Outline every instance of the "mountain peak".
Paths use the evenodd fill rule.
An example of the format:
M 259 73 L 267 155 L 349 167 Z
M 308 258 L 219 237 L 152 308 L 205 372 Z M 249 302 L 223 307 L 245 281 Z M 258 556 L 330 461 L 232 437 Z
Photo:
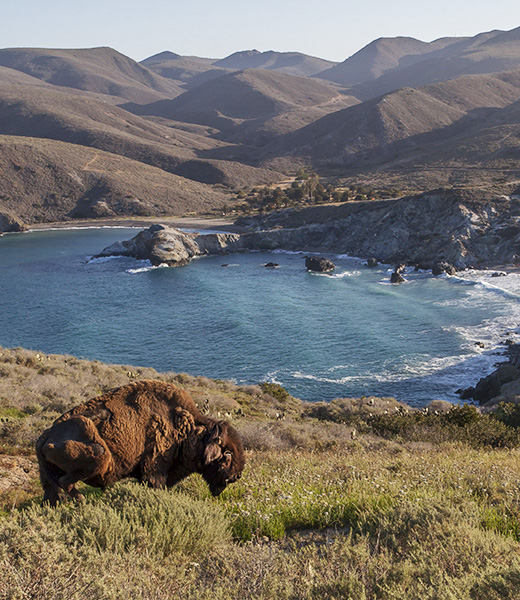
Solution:
M 143 64 L 158 62 L 169 60 L 179 60 L 183 58 L 182 56 L 173 52 L 169 51 L 164 51 L 147 58 L 142 61 L 142 65 Z

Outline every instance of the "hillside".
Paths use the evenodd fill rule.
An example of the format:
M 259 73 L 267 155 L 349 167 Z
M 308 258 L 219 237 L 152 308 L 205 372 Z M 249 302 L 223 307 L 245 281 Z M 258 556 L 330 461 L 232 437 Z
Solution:
M 409 65 L 404 61 L 403 66 L 386 72 L 376 79 L 355 85 L 350 90 L 353 95 L 362 100 L 370 99 L 388 92 L 405 86 L 418 87 L 437 82 L 444 81 L 471 74 L 485 74 L 520 69 L 520 28 L 507 32 L 491 32 L 487 34 L 481 34 L 462 43 L 453 44 L 440 51 L 424 55 L 421 60 Z
M 221 139 L 230 140 L 248 145 L 259 145 L 265 141 L 263 137 L 257 139 L 255 131 L 259 129 L 263 132 L 270 130 L 270 136 L 296 129 L 324 114 L 352 104 L 358 101 L 348 96 L 344 96 L 336 87 L 315 80 L 264 70 L 255 69 L 228 74 L 203 84 L 171 100 L 165 100 L 142 106 L 133 106 L 127 107 L 137 114 L 158 116 L 179 121 L 186 121 L 211 126 L 221 131 Z
M 326 164 L 361 170 L 391 165 L 394 160 L 396 169 L 406 160 L 432 162 L 434 154 L 449 156 L 459 155 L 459 164 L 469 164 L 472 159 L 469 155 L 465 159 L 460 156 L 458 135 L 475 135 L 474 130 L 485 127 L 486 115 L 495 114 L 495 110 L 506 110 L 508 105 L 520 99 L 520 71 L 510 71 L 502 74 L 467 76 L 417 89 L 405 88 L 328 115 L 306 127 L 278 139 L 262 149 L 264 162 L 277 164 L 275 157 L 291 156 L 292 160 L 310 161 L 313 165 Z M 514 121 L 513 113 L 508 122 Z
M 517 484 L 520 477 L 517 406 L 495 415 L 481 415 L 473 406 L 452 407 L 433 401 L 428 412 L 410 409 L 391 398 L 339 398 L 330 403 L 303 403 L 275 384 L 239 386 L 229 382 L 126 365 L 110 365 L 36 351 L 0 348 L 0 395 L 7 399 L 0 408 L 0 561 L 0 589 L 14 599 L 36 589 L 39 597 L 67 598 L 88 596 L 110 600 L 124 596 L 153 600 L 173 600 L 189 598 L 297 598 L 303 600 L 357 598 L 370 600 L 436 598 L 516 600 L 520 557 Z M 100 493 L 80 483 L 85 502 L 65 503 L 54 509 L 37 506 L 42 494 L 34 454 L 35 440 L 62 412 L 109 389 L 148 377 L 176 384 L 191 394 L 198 406 L 212 417 L 230 420 L 244 442 L 247 458 L 243 477 L 214 499 L 200 475 L 192 475 L 172 488 L 155 490 L 132 481 L 121 482 Z
M 0 84 L 23 85 L 34 85 L 40 87 L 51 87 L 49 84 L 37 78 L 20 71 L 6 67 L 0 65 Z
M 172 173 L 180 173 L 189 178 L 206 183 L 220 183 L 239 187 L 260 182 L 269 182 L 278 176 L 259 169 L 226 161 L 199 158 L 199 153 L 208 153 L 224 145 L 208 136 L 183 130 L 171 123 L 167 126 L 147 120 L 94 98 L 63 93 L 63 89 L 50 86 L 44 89 L 20 85 L 12 86 L 0 84 L 0 134 L 47 138 L 88 146 L 130 158 Z
M 141 64 L 158 74 L 162 76 L 173 80 L 184 88 L 189 89 L 207 81 L 214 79 L 234 70 L 214 66 L 216 59 L 182 56 L 169 51 L 165 51 L 141 61 Z
M 123 215 L 182 215 L 188 213 L 209 211 L 230 201 L 228 196 L 211 188 L 124 157 L 83 146 L 50 140 L 0 135 L 0 215 L 6 214 L 10 220 L 28 224 L 50 221 L 61 221 L 76 218 L 104 218 Z
M 234 53 L 224 59 L 216 59 L 182 56 L 172 52 L 165 51 L 141 61 L 141 64 L 162 76 L 173 80 L 187 89 L 190 89 L 208 81 L 229 73 L 249 69 L 260 69 L 274 71 L 296 76 L 309 77 L 329 68 L 335 65 L 333 62 L 296 52 L 284 52 L 248 50 Z
M 100 48 L 71 50 L 33 49 L 0 49 L 0 65 L 25 73 L 33 77 L 57 86 L 67 87 L 114 96 L 130 101 L 141 103 L 178 95 L 182 90 L 172 81 L 162 77 L 122 54 L 110 48 Z
M 409 37 L 398 37 L 394 38 L 380 38 L 372 42 L 341 63 L 321 72 L 315 75 L 316 77 L 347 86 L 355 85 L 367 81 L 373 80 L 403 64 L 411 64 L 424 60 L 425 56 L 438 50 L 459 42 L 462 38 L 443 38 L 434 42 L 428 43 Z
M 518 162 L 518 112 L 514 104 L 520 100 L 520 27 L 507 32 L 492 31 L 468 38 L 441 38 L 429 43 L 411 38 L 379 38 L 339 65 L 296 52 L 240 51 L 220 60 L 161 52 L 138 63 L 109 48 L 74 50 L 30 49 L 0 49 L 0 135 L 56 140 L 108 152 L 181 177 L 232 192 L 281 181 L 302 166 L 310 166 L 347 184 L 358 183 L 415 191 L 450 185 L 487 186 L 520 180 Z

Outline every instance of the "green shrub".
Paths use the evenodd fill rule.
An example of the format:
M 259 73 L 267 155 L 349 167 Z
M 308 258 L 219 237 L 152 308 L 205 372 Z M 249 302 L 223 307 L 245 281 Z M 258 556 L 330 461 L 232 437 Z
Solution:
M 511 427 L 520 428 L 520 404 L 503 402 L 498 404 L 495 412 L 491 413 L 491 415 L 498 420 Z
M 454 406 L 451 410 L 439 414 L 421 411 L 415 411 L 406 413 L 398 412 L 391 414 L 381 414 L 370 417 L 368 423 L 376 434 L 386 437 L 394 437 L 401 440 L 440 442 L 463 442 L 475 448 L 489 447 L 516 447 L 520 445 L 520 431 L 488 414 L 482 414 L 472 405 Z
M 263 392 L 271 396 L 276 399 L 280 402 L 283 403 L 291 399 L 291 396 L 287 390 L 279 384 L 266 382 L 262 382 L 259 386 Z
M 43 520 L 47 526 L 61 530 L 64 540 L 71 539 L 85 547 L 105 551 L 125 553 L 137 549 L 154 556 L 163 557 L 175 552 L 194 554 L 207 551 L 229 540 L 230 536 L 228 521 L 217 505 L 195 499 L 171 490 L 154 490 L 132 482 L 116 484 L 103 494 L 89 494 L 86 501 L 81 503 L 64 503 L 55 508 L 31 506 L 1 523 L 3 536 L 13 525 L 28 529 Z

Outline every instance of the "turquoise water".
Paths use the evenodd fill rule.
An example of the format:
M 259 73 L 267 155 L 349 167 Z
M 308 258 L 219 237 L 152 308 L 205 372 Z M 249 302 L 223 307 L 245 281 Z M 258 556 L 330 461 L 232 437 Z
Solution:
M 295 395 L 307 400 L 329 400 L 336 397 L 367 395 L 392 396 L 418 406 L 435 399 L 457 400 L 454 390 L 472 384 L 491 370 L 503 348 L 498 343 L 518 327 L 520 279 L 517 275 L 494 279 L 482 272 L 464 274 L 464 278 L 434 278 L 424 273 L 407 273 L 407 284 L 389 285 L 387 267 L 367 269 L 360 260 L 330 255 L 337 264 L 336 273 L 324 275 L 306 273 L 302 253 L 257 253 L 201 258 L 182 268 L 151 268 L 147 262 L 121 258 L 88 261 L 90 257 L 112 242 L 133 236 L 136 229 L 94 229 L 47 231 L 5 235 L 0 238 L 0 346 L 20 346 L 53 353 L 67 353 L 81 357 L 252 383 L 266 380 L 281 383 Z M 262 266 L 271 260 L 281 264 L 275 271 Z M 484 351 L 475 345 L 478 340 L 485 343 Z

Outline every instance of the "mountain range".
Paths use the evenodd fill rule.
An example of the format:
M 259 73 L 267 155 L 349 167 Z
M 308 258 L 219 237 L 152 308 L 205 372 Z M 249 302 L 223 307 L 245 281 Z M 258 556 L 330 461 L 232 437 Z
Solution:
M 428 43 L 408 37 L 376 39 L 340 64 L 296 52 L 244 50 L 222 59 L 182 56 L 168 50 L 138 62 L 110 48 L 58 49 L 17 48 L 0 50 L 0 230 L 20 223 L 120 215 L 181 214 L 221 210 L 234 201 L 239 190 L 280 181 L 304 165 L 339 180 L 397 184 L 413 191 L 441 185 L 485 186 L 520 181 L 520 27 L 509 31 L 491 31 L 471 37 L 439 39 Z

